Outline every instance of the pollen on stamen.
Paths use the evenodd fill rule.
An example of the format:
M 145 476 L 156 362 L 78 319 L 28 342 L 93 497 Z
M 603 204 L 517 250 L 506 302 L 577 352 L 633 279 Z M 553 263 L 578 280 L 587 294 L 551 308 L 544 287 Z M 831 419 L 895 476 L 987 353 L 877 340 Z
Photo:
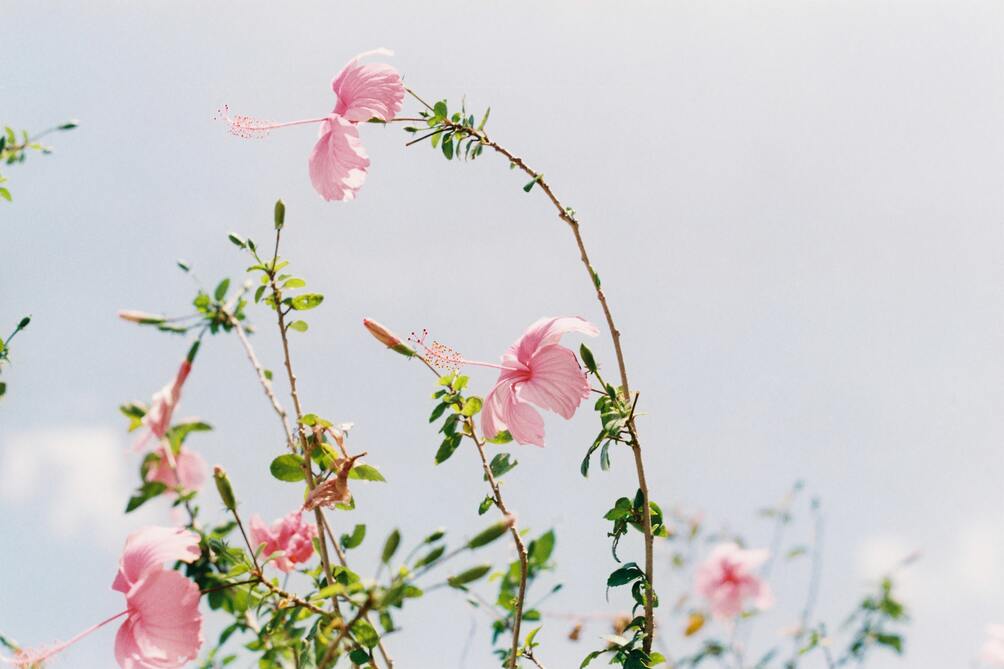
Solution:
M 413 331 L 408 339 L 424 352 L 424 357 L 428 363 L 437 368 L 455 372 L 459 370 L 463 363 L 463 359 L 459 352 L 440 342 L 435 341 L 427 345 L 426 340 L 429 334 L 427 329 L 423 329 L 420 337 Z
M 228 104 L 218 108 L 212 119 L 223 121 L 229 126 L 230 133 L 243 139 L 261 139 L 267 136 L 270 130 L 275 126 L 276 122 L 244 115 L 237 115 L 231 116 Z

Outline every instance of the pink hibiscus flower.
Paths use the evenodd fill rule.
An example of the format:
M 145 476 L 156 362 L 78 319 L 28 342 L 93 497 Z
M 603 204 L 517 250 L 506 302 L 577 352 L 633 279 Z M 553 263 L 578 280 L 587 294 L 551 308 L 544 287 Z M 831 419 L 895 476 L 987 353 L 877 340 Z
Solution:
M 148 431 L 136 441 L 135 447 L 138 451 L 152 435 L 157 440 L 163 439 L 170 426 L 173 413 L 179 403 L 182 388 L 192 368 L 192 363 L 189 358 L 182 362 L 174 379 L 153 396 L 150 407 L 141 422 Z
M 759 576 L 756 571 L 767 559 L 769 555 L 766 550 L 744 550 L 734 543 L 723 543 L 715 547 L 703 563 L 697 568 L 695 576 L 695 590 L 708 601 L 712 615 L 719 619 L 732 619 L 742 613 L 749 602 L 754 607 L 762 610 L 770 607 L 773 603 L 773 598 L 770 588 Z
M 272 562 L 279 570 L 287 573 L 293 569 L 295 564 L 309 561 L 314 551 L 312 540 L 317 536 L 316 526 L 303 521 L 300 511 L 295 511 L 276 521 L 269 528 L 258 515 L 252 515 L 250 522 L 250 531 L 252 544 L 257 547 L 263 545 L 262 555 L 267 556 L 280 551 L 284 553 Z
M 982 661 L 993 667 L 1004 667 L 1004 625 L 996 624 L 987 626 L 987 638 L 981 650 L 980 656 Z
M 563 334 L 574 331 L 594 337 L 599 333 L 597 327 L 579 317 L 544 317 L 533 323 L 515 343 L 502 355 L 501 364 L 473 361 L 462 358 L 457 352 L 437 341 L 426 347 L 427 330 L 419 338 L 414 334 L 409 338 L 424 350 L 426 362 L 448 369 L 456 369 L 464 365 L 485 366 L 501 370 L 499 378 L 485 398 L 482 417 L 482 429 L 485 437 L 490 440 L 506 429 L 518 443 L 544 446 L 544 425 L 542 417 L 532 405 L 555 412 L 566 419 L 570 419 L 582 401 L 588 397 L 590 390 L 587 378 L 572 350 L 558 344 Z
M 559 344 L 562 335 L 569 332 L 578 332 L 591 336 L 598 335 L 598 328 L 578 316 L 557 318 L 542 318 L 530 326 L 526 331 L 502 356 L 501 373 L 496 383 L 486 396 L 482 418 L 482 429 L 486 438 L 494 438 L 502 429 L 508 429 L 515 440 L 522 444 L 544 445 L 544 424 L 541 415 L 530 404 L 552 411 L 567 419 L 571 418 L 582 401 L 590 395 L 589 383 L 572 350 Z
M 192 562 L 200 555 L 198 535 L 182 529 L 151 526 L 137 531 L 128 536 L 112 588 L 125 594 L 127 606 L 125 610 L 85 630 L 68 641 L 41 651 L 23 651 L 13 658 L 0 658 L 12 665 L 26 667 L 41 663 L 100 628 L 120 618 L 126 617 L 116 635 L 115 648 L 116 659 L 121 669 L 177 669 L 195 659 L 202 644 L 202 617 L 198 609 L 201 594 L 197 585 L 178 572 L 165 568 L 164 562 Z
M 178 572 L 165 568 L 163 563 L 176 561 L 191 562 L 199 557 L 198 537 L 195 533 L 181 529 L 152 526 L 136 531 L 128 537 L 120 563 L 120 569 L 111 587 L 125 595 L 127 603 L 126 619 L 116 634 L 115 657 L 122 669 L 175 669 L 196 658 L 202 643 L 202 616 L 198 609 L 201 594 L 197 585 Z
M 145 481 L 150 482 L 160 482 L 172 489 L 180 487 L 184 490 L 197 490 L 204 484 L 207 473 L 207 463 L 199 453 L 189 450 L 183 446 L 175 456 L 170 447 L 165 444 L 156 449 L 160 459 L 150 465 L 145 474 Z
M 337 102 L 332 112 L 323 117 L 280 123 L 262 120 L 243 115 L 230 116 L 228 107 L 224 106 L 217 114 L 229 124 L 232 134 L 245 138 L 262 138 L 271 130 L 289 126 L 320 123 L 319 135 L 308 161 L 310 179 L 316 191 L 326 200 L 352 200 L 364 183 L 370 162 L 358 134 L 358 123 L 375 119 L 386 122 L 392 120 L 402 107 L 405 91 L 400 75 L 396 69 L 386 63 L 364 64 L 360 60 L 371 55 L 391 56 L 392 52 L 386 49 L 378 49 L 358 55 L 348 63 L 332 82 L 332 88 L 337 97 Z

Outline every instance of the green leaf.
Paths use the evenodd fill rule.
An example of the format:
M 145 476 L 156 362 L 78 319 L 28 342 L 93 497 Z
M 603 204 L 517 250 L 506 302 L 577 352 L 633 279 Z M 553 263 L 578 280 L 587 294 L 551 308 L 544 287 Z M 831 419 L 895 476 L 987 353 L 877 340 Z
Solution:
M 292 277 L 284 281 L 282 285 L 282 289 L 292 289 L 301 288 L 306 286 L 305 280 L 296 277 Z
M 198 432 L 213 431 L 212 426 L 202 421 L 190 421 L 185 423 L 177 424 L 170 428 L 165 434 L 165 436 L 173 447 L 177 449 L 182 445 L 191 432 Z
M 543 174 L 537 174 L 534 178 L 523 187 L 524 192 L 529 193 L 535 184 L 543 178 Z
M 329 421 L 320 417 L 313 413 L 307 413 L 300 418 L 299 423 L 306 426 L 316 426 L 328 428 L 333 427 L 333 424 Z
M 424 544 L 428 544 L 436 542 L 443 538 L 447 532 L 443 529 L 438 529 L 432 533 L 424 538 L 422 542 Z
M 635 562 L 630 562 L 611 573 L 607 581 L 607 587 L 615 587 L 627 584 L 640 578 L 644 577 L 644 573 L 640 569 Z
M 494 437 L 490 439 L 486 439 L 486 443 L 499 444 L 505 444 L 513 441 L 511 433 L 507 430 L 503 430 Z
M 491 109 L 492 108 L 488 107 L 477 128 L 478 131 L 482 131 L 486 125 L 487 121 L 488 121 Z
M 875 637 L 876 643 L 886 646 L 894 650 L 897 654 L 901 654 L 903 649 L 902 637 L 898 635 L 878 633 Z
M 462 435 L 458 433 L 447 436 L 441 444 L 435 456 L 435 464 L 441 464 L 450 458 L 459 446 L 462 440 Z
M 447 580 L 448 585 L 454 588 L 461 588 L 466 585 L 482 578 L 491 570 L 491 564 L 482 564 L 465 570 L 454 576 L 449 577 Z
M 531 542 L 528 551 L 528 557 L 531 564 L 541 567 L 546 563 L 552 554 L 556 540 L 554 531 L 550 530 L 535 540 Z
M 490 495 L 486 495 L 485 497 L 479 505 L 478 511 L 478 515 L 482 515 L 487 512 L 489 508 L 493 505 L 494 501 Z
M 353 624 L 351 630 L 354 637 L 359 643 L 367 648 L 372 649 L 378 645 L 379 641 L 379 635 L 370 623 L 362 617 Z
M 435 548 L 414 563 L 413 568 L 416 569 L 429 565 L 437 561 L 445 552 L 445 546 L 442 545 Z
M 366 526 L 363 524 L 356 524 L 351 535 L 347 534 L 340 535 L 340 545 L 346 550 L 358 547 L 364 540 L 366 532 Z
M 597 372 L 597 366 L 593 355 L 590 349 L 584 344 L 580 344 L 580 357 L 587 370 L 594 374 Z
M 512 459 L 510 453 L 498 453 L 493 458 L 489 467 L 492 474 L 496 479 L 507 473 L 516 467 L 518 462 Z M 483 478 L 487 481 L 487 474 Z
M 304 461 L 302 456 L 295 454 L 284 454 L 275 458 L 270 465 L 270 471 L 275 478 L 287 482 L 296 482 L 304 480 L 305 476 L 303 468 Z
M 7 200 L 8 202 L 12 202 L 12 196 L 8 188 L 4 187 L 0 187 L 0 196 Z
M 441 119 L 445 119 L 448 115 L 448 110 L 447 105 L 445 101 L 437 101 L 434 106 L 434 112 L 435 116 Z
M 297 331 L 302 333 L 307 331 L 309 327 L 308 323 L 302 320 L 297 320 L 290 323 L 286 328 Z
M 386 564 L 388 564 L 399 547 L 401 536 L 399 530 L 395 529 L 391 533 L 385 542 L 381 556 L 381 561 Z
M 481 411 L 483 405 L 483 401 L 480 397 L 472 396 L 465 399 L 461 412 L 461 414 L 466 417 L 472 417 Z
M 359 464 L 354 466 L 348 475 L 350 479 L 383 482 L 387 481 L 378 469 L 368 464 Z
M 611 443 L 608 439 L 603 445 L 600 452 L 600 466 L 603 471 L 608 471 L 610 467 L 609 448 Z
M 580 472 L 583 477 L 588 477 L 588 473 L 590 464 L 590 459 L 594 451 L 600 446 L 603 441 L 604 433 L 601 433 L 596 439 L 587 451 L 587 452 L 580 465 Z
M 369 653 L 360 648 L 354 648 L 349 654 L 349 658 L 353 665 L 366 666 L 370 664 L 371 657 Z
M 602 655 L 607 650 L 598 650 L 592 652 L 588 654 L 581 664 L 579 669 L 583 669 L 590 664 L 592 660 Z
M 167 486 L 159 482 L 146 482 L 129 500 L 126 508 L 125 513 L 129 513 L 140 507 L 146 502 L 163 493 L 167 490 Z
M 225 278 L 218 284 L 214 292 L 214 296 L 216 301 L 220 301 L 224 298 L 229 287 L 230 282 L 229 278 Z
M 313 309 L 320 305 L 324 299 L 324 295 L 313 293 L 306 293 L 292 298 L 290 304 L 294 310 L 303 311 Z
M 445 402 L 440 402 L 434 409 L 431 414 L 429 419 L 429 423 L 433 423 L 439 418 L 440 418 L 449 406 L 449 404 Z
M 474 549 L 479 548 L 488 544 L 496 540 L 500 537 L 511 527 L 507 520 L 502 520 L 495 523 L 479 533 L 469 540 L 467 544 L 467 548 Z
M 452 160 L 454 156 L 454 147 L 453 142 L 452 135 L 446 135 L 442 142 L 442 151 L 447 160 Z
M 246 241 L 239 236 L 234 233 L 229 233 L 228 238 L 233 244 L 243 249 L 246 248 Z

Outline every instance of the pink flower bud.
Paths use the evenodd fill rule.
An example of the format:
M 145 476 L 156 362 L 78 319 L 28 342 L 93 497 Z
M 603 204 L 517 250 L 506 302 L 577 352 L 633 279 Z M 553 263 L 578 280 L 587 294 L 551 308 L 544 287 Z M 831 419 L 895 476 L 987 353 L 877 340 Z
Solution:
M 411 357 L 415 355 L 415 351 L 406 345 L 395 335 L 389 330 L 382 325 L 370 319 L 364 318 L 362 323 L 366 328 L 376 339 L 389 348 L 407 357 Z
M 119 318 L 131 322 L 141 324 L 158 324 L 162 323 L 166 320 L 165 316 L 132 310 L 120 310 L 117 314 Z

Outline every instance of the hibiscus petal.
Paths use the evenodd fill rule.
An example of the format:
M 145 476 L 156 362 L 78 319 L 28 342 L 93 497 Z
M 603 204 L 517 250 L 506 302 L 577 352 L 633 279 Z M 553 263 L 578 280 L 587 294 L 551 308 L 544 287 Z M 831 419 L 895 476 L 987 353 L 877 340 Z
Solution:
M 753 572 L 763 565 L 768 559 L 770 555 L 769 551 L 765 549 L 738 549 L 732 554 L 730 559 L 741 566 L 747 572 Z
M 151 467 L 147 472 L 146 478 L 147 482 L 159 482 L 171 488 L 179 485 L 186 490 L 198 490 L 204 483 L 208 466 L 203 457 L 197 452 L 182 448 L 175 458 L 175 467 L 177 471 L 177 476 L 170 465 L 165 454 L 165 447 L 160 448 L 161 457 L 155 466 Z
M 558 343 L 562 335 L 572 332 L 578 332 L 591 336 L 596 336 L 600 333 L 596 326 L 579 317 L 545 317 L 531 324 L 520 338 L 509 350 L 520 362 L 526 364 L 538 348 Z
M 187 490 L 196 490 L 202 487 L 207 475 L 208 466 L 204 458 L 197 452 L 186 449 L 182 449 L 177 459 L 176 466 L 181 487 Z
M 754 596 L 754 604 L 758 610 L 766 610 L 773 607 L 775 600 L 772 590 L 769 585 L 761 581 L 757 581 L 757 592 Z
M 141 579 L 146 571 L 155 566 L 161 567 L 164 563 L 177 561 L 192 562 L 200 556 L 198 535 L 190 531 L 177 528 L 150 526 L 133 532 L 127 539 L 120 562 L 120 568 L 111 588 L 126 594 L 136 582 Z
M 133 622 L 127 619 L 119 628 L 116 634 L 114 651 L 117 662 L 122 669 L 146 669 L 136 661 L 140 656 L 140 651 L 133 632 Z
M 519 444 L 532 444 L 540 447 L 544 447 L 544 423 L 540 413 L 527 403 L 521 400 L 517 391 L 512 393 L 503 408 L 503 419 L 512 436 Z
M 138 660 L 162 669 L 180 667 L 196 657 L 203 641 L 202 632 L 202 617 L 198 608 L 201 594 L 196 584 L 178 572 L 161 567 L 147 571 L 142 579 L 133 586 L 127 596 L 130 613 L 126 624 L 131 623 L 131 632 L 134 643 L 132 648 L 138 655 Z
M 531 402 L 539 407 L 553 411 L 566 419 L 572 418 L 578 406 L 589 394 L 590 390 L 588 381 L 573 352 L 565 347 L 555 344 L 537 350 L 527 363 L 532 371 L 532 377 L 517 386 L 519 398 Z
M 309 160 L 309 172 L 314 189 L 326 200 L 351 200 L 365 181 L 367 169 L 370 163 L 366 152 L 359 138 L 357 129 L 353 124 L 339 116 L 332 115 L 321 123 L 319 137 L 311 153 Z
M 364 57 L 370 55 L 393 55 L 384 48 L 358 55 L 348 63 L 332 82 L 332 89 L 339 99 L 333 112 L 352 122 L 363 122 L 375 118 L 385 121 L 393 119 L 402 106 L 405 90 L 399 72 L 390 65 L 380 63 L 366 64 L 358 62 Z
M 494 439 L 498 433 L 506 428 L 503 416 L 504 411 L 503 407 L 513 392 L 511 384 L 500 378 L 499 382 L 489 391 L 485 398 L 482 414 L 482 431 L 485 439 Z

